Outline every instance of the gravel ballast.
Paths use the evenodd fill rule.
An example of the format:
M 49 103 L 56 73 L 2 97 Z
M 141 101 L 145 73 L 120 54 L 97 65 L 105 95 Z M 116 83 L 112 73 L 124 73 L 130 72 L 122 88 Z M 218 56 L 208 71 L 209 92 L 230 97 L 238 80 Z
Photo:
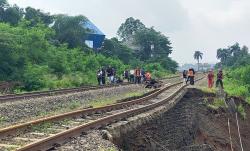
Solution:
M 80 137 L 74 138 L 72 138 L 72 140 L 60 147 L 53 149 L 53 151 L 114 151 L 119 149 L 111 142 L 102 138 L 102 132 L 98 130 L 93 130 L 95 131 L 91 131 L 86 134 L 84 134 Z
M 121 96 L 125 94 L 137 92 L 144 92 L 149 91 L 140 85 L 127 85 L 125 86 L 114 87 L 101 89 L 74 93 L 57 96 L 53 96 L 24 100 L 17 101 L 10 103 L 6 103 L 0 104 L 0 117 L 2 118 L 2 122 L 0 122 L 1 127 L 2 126 L 7 125 L 22 121 L 22 120 L 38 116 L 57 110 L 65 108 L 71 103 L 75 103 L 79 105 L 80 103 L 81 108 L 85 108 L 88 107 L 88 103 L 91 101 L 96 100 L 100 100 L 107 99 L 113 97 Z

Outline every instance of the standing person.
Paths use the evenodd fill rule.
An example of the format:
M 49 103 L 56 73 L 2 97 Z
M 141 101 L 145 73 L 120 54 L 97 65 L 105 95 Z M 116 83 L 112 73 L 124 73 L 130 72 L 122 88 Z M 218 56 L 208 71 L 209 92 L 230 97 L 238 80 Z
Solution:
M 112 73 L 111 71 L 112 75 L 111 73 L 111 79 L 112 83 L 115 83 L 116 79 L 117 81 L 116 76 L 116 71 L 114 67 L 112 67 Z
M 141 72 L 139 67 L 138 66 L 135 70 L 135 83 L 139 84 L 140 82 L 140 80 Z
M 108 80 L 109 78 L 109 83 L 112 83 L 113 79 L 112 78 L 112 70 L 111 66 L 108 66 L 107 71 L 106 69 Z
M 98 85 L 102 85 L 102 71 L 99 69 L 97 72 L 97 77 Z
M 129 71 L 126 69 L 123 74 L 123 78 L 127 80 L 129 83 Z
M 135 70 L 133 69 L 132 68 L 129 72 L 130 76 L 129 77 L 129 82 L 134 83 L 135 81 L 135 76 L 134 78 Z
M 188 72 L 188 80 L 190 81 L 190 85 L 194 85 L 194 75 L 195 73 L 193 68 L 190 68 Z
M 221 88 L 224 89 L 223 84 L 223 80 L 222 82 L 223 78 L 223 73 L 221 69 L 219 69 L 219 73 L 218 71 L 217 76 L 216 86 L 217 88 L 220 83 Z
M 185 69 L 183 72 L 183 82 L 186 83 L 187 83 L 187 71 Z
M 106 72 L 104 68 L 104 67 L 101 69 L 102 73 L 102 79 L 101 77 L 102 81 L 102 84 L 105 85 L 106 83 L 106 79 L 105 81 L 106 76 Z
M 213 87 L 214 79 L 214 74 L 212 70 L 210 70 L 207 77 L 208 79 L 208 88 L 212 88 Z
M 151 75 L 149 71 L 147 72 L 146 72 L 145 76 L 145 80 L 148 81 L 152 80 L 151 79 Z

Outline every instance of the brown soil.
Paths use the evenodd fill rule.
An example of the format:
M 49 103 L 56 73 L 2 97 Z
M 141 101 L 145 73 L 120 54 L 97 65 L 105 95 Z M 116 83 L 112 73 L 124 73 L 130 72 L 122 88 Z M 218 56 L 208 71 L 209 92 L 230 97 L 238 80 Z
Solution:
M 205 100 L 212 101 L 216 95 L 212 94 L 208 94 L 196 89 L 189 89 L 189 90 L 180 102 L 173 108 L 166 112 L 160 117 L 143 126 L 139 127 L 128 133 L 122 135 L 118 138 L 114 138 L 114 143 L 119 146 L 119 149 L 131 151 L 154 151 L 162 150 L 195 151 L 208 151 L 212 150 L 219 151 L 231 151 L 228 127 L 228 118 L 230 119 L 230 123 L 233 146 L 234 151 L 241 151 L 235 116 L 224 109 L 220 109 L 216 111 L 209 109 L 205 103 Z M 246 104 L 243 103 L 247 114 L 247 119 L 244 120 L 239 116 L 240 129 L 244 150 L 250 150 L 250 107 Z M 236 97 L 236 104 L 237 104 L 243 101 Z

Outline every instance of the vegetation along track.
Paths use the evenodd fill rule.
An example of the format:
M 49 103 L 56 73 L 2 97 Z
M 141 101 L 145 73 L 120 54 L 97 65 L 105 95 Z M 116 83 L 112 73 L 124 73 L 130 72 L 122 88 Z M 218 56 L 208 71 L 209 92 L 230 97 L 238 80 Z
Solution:
M 94 128 L 98 128 L 133 115 L 141 113 L 159 106 L 163 104 L 179 93 L 186 85 L 183 85 L 181 81 L 174 84 L 167 85 L 151 94 L 142 98 L 126 102 L 105 106 L 103 107 L 86 109 L 46 118 L 40 119 L 33 121 L 5 128 L 0 130 L 0 148 L 4 149 L 13 150 L 29 150 L 33 151 L 40 150 L 45 150 L 50 148 L 58 144 L 65 142 L 68 138 L 79 135 L 84 131 Z

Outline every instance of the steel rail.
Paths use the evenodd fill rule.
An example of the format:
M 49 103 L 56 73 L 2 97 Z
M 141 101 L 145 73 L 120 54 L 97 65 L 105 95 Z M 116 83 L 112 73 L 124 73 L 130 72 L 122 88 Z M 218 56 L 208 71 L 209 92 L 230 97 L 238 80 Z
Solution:
M 90 115 L 95 113 L 106 112 L 111 110 L 123 108 L 123 107 L 141 103 L 144 101 L 146 101 L 155 97 L 164 91 L 172 87 L 182 83 L 183 82 L 178 82 L 176 83 L 171 85 L 167 85 L 167 86 L 161 89 L 157 89 L 155 92 L 141 98 L 125 102 L 120 103 L 116 103 L 114 104 L 96 108 L 91 108 L 80 110 L 75 111 L 62 114 L 49 117 L 43 118 L 28 122 L 15 125 L 1 129 L 0 130 L 0 138 L 2 138 L 6 136 L 14 133 L 21 132 L 20 130 L 28 129 L 29 128 L 35 125 L 37 125 L 46 122 L 56 121 L 69 118 L 77 117 L 85 115 Z
M 71 138 L 74 137 L 78 136 L 83 132 L 91 129 L 98 128 L 105 126 L 108 124 L 118 121 L 122 119 L 130 117 L 150 110 L 165 104 L 165 103 L 169 101 L 179 94 L 187 85 L 183 85 L 166 98 L 163 99 L 158 102 L 147 105 L 134 109 L 132 109 L 118 113 L 95 120 L 70 129 L 51 136 L 27 145 L 20 148 L 16 151 L 31 151 L 46 150 L 52 148 L 57 144 L 61 144 L 65 142 Z M 200 80 L 204 78 L 201 78 L 197 80 Z
M 102 86 L 86 86 L 75 88 L 70 88 L 60 89 L 48 91 L 31 92 L 19 94 L 13 94 L 0 96 L 0 103 L 3 103 L 11 101 L 24 99 L 35 98 L 47 96 L 57 95 L 62 94 L 70 93 L 84 91 L 100 89 L 113 87 L 117 87 L 123 85 L 127 85 L 130 83 L 125 83 L 121 84 L 108 85 Z
M 69 88 L 53 90 L 43 91 L 34 92 L 30 92 L 19 94 L 14 94 L 4 95 L 0 96 L 0 103 L 4 103 L 12 101 L 25 99 L 36 98 L 48 96 L 52 96 L 56 95 L 72 93 L 77 92 L 92 90 L 107 88 L 113 87 L 117 87 L 123 85 L 128 85 L 132 83 L 123 83 L 121 84 L 113 84 L 101 86 L 85 86 L 73 88 Z M 169 79 L 177 78 L 180 76 L 171 76 L 173 77 L 169 77 L 160 79 L 158 80 L 162 80 Z

